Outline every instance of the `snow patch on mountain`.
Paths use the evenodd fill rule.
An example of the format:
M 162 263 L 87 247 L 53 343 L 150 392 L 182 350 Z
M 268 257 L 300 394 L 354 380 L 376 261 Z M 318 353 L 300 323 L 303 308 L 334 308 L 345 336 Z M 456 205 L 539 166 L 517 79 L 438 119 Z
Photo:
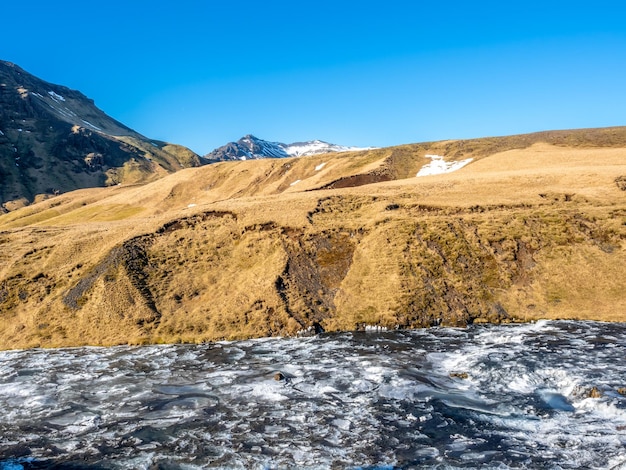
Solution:
M 372 148 L 351 147 L 338 145 L 329 143 L 319 140 L 313 140 L 315 141 L 300 142 L 287 145 L 283 144 L 280 144 L 287 154 L 291 156 L 302 156 L 313 155 L 323 153 L 368 150 Z
M 443 156 L 435 155 L 425 155 L 426 158 L 430 158 L 432 162 L 423 166 L 416 175 L 417 177 L 435 175 L 449 173 L 457 170 L 469 164 L 473 159 L 471 158 L 459 161 L 447 162 L 445 161 Z
M 61 101 L 65 102 L 66 100 L 63 96 L 58 94 L 53 91 L 48 91 L 48 94 L 56 101 Z
M 86 120 L 82 119 L 80 120 L 88 126 L 98 131 L 102 131 L 102 129 L 96 126 L 90 122 Z M 156 147 L 159 147 L 154 144 L 152 144 Z

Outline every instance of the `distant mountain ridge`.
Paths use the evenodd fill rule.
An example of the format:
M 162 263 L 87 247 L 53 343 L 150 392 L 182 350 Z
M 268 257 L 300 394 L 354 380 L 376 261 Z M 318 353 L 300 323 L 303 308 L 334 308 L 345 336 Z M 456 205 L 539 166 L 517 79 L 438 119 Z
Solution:
M 280 158 L 297 157 L 324 153 L 368 150 L 372 148 L 348 147 L 317 140 L 287 144 L 276 142 L 267 141 L 249 134 L 234 142 L 230 142 L 216 149 L 203 157 L 206 159 L 212 161 L 249 160 L 247 159 Z
M 34 201 L 38 197 L 82 188 L 148 181 L 183 168 L 202 165 L 202 159 L 188 148 L 149 139 L 112 118 L 96 107 L 93 101 L 78 91 L 44 81 L 32 75 L 13 63 L 0 60 L 0 203 L 4 210 L 11 210 Z

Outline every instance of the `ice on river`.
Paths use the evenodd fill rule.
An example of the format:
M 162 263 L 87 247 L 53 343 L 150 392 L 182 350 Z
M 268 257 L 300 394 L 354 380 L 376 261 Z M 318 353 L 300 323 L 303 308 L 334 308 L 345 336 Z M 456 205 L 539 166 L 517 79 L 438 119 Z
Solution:
M 525 325 L 332 334 L 308 338 L 268 339 L 213 344 L 14 351 L 0 352 L 0 470 L 47 468 L 57 465 L 88 465 L 97 468 L 325 468 L 398 467 L 477 468 L 620 468 L 626 460 L 626 397 L 620 393 L 626 385 L 626 325 L 583 322 L 541 322 Z

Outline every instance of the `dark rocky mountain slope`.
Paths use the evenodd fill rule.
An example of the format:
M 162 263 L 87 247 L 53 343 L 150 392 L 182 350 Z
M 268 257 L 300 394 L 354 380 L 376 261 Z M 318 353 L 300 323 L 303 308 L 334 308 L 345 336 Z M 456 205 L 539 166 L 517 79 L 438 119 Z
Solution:
M 77 91 L 43 81 L 10 62 L 0 61 L 0 203 L 4 211 L 17 208 L 47 196 L 81 188 L 148 181 L 183 168 L 202 165 L 202 159 L 187 148 L 149 139 L 110 117 L 96 107 L 93 101 Z

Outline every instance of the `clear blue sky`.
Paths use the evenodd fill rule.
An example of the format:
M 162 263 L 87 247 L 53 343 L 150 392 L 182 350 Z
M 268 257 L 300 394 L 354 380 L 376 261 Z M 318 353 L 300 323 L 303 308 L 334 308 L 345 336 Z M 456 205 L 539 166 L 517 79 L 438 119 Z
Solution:
M 83 91 L 105 112 L 147 136 L 185 145 L 202 154 L 249 132 L 265 139 L 290 142 L 317 138 L 344 145 L 385 146 L 422 141 L 515 134 L 542 130 L 626 125 L 626 7 L 623 1 L 513 1 L 463 2 L 300 0 L 287 1 L 111 0 L 104 2 L 5 0 L 0 8 L 0 59 L 11 61 L 45 80 Z

